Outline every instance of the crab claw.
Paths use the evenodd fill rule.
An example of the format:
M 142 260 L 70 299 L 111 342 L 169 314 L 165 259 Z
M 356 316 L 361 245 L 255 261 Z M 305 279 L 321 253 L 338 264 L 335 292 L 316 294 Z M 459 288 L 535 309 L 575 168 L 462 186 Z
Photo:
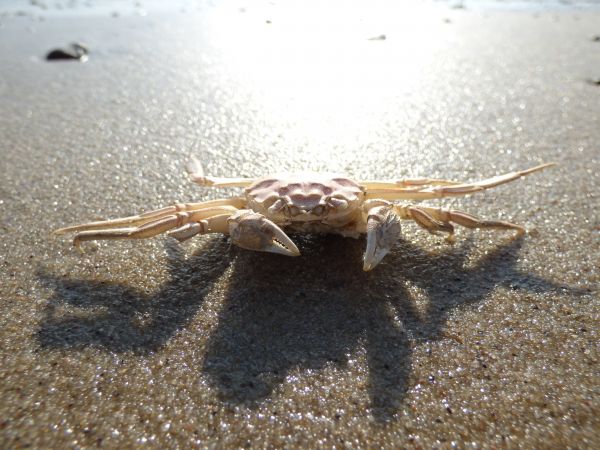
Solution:
M 230 236 L 233 243 L 240 247 L 251 250 L 270 252 L 290 256 L 299 256 L 300 252 L 291 239 L 274 223 L 261 214 L 248 210 L 241 210 L 230 216 L 228 220 Z
M 391 249 L 400 236 L 400 222 L 399 218 L 390 206 L 379 206 L 370 209 L 368 214 L 367 227 L 367 247 L 364 256 L 363 271 L 371 271 L 383 258 Z

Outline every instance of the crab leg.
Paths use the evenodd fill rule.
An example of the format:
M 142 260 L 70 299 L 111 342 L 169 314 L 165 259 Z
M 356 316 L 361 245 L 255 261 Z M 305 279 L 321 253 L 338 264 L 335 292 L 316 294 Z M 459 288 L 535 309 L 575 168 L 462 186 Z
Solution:
M 73 240 L 73 244 L 78 247 L 82 241 L 97 240 L 134 239 L 150 238 L 156 235 L 175 228 L 175 238 L 184 236 L 182 226 L 194 222 L 208 221 L 206 225 L 207 229 L 216 232 L 225 232 L 228 230 L 222 226 L 222 215 L 230 215 L 238 210 L 231 206 L 221 206 L 219 207 L 202 209 L 186 212 L 182 212 L 162 217 L 152 221 L 143 224 L 138 227 L 92 230 L 82 231 L 76 234 Z
M 177 204 L 134 216 L 103 221 L 99 221 L 66 227 L 54 231 L 54 234 L 64 234 L 70 232 L 74 232 L 92 230 L 101 230 L 121 227 L 125 225 L 130 225 L 131 227 L 138 226 L 151 222 L 164 217 L 182 212 L 186 212 L 203 209 L 224 206 L 230 206 L 237 209 L 245 207 L 245 200 L 239 196 L 234 198 L 213 200 L 204 202 L 194 203 Z
M 510 182 L 519 178 L 544 169 L 556 165 L 555 163 L 548 163 L 524 170 L 513 172 L 472 183 L 467 183 L 444 185 L 433 187 L 417 188 L 385 188 L 381 189 L 377 188 L 368 191 L 366 197 L 368 199 L 374 198 L 392 200 L 422 200 L 446 197 L 449 196 L 458 196 L 465 195 L 488 189 Z
M 417 178 L 413 179 L 385 180 L 360 181 L 357 183 L 369 190 L 380 189 L 393 189 L 418 186 L 430 186 L 434 185 L 439 186 L 460 185 L 465 183 L 450 180 L 422 178 Z
M 193 157 L 192 157 L 185 167 L 190 177 L 191 181 L 202 186 L 219 187 L 246 187 L 253 183 L 256 179 L 252 178 L 228 178 L 205 176 L 203 168 L 199 160 Z
M 217 233 L 228 234 L 228 224 L 227 220 L 232 215 L 228 213 L 215 216 L 195 222 L 188 223 L 180 227 L 171 230 L 167 232 L 167 235 L 173 237 L 179 241 L 182 242 L 198 234 Z
M 414 220 L 419 225 L 433 234 L 440 231 L 449 233 L 448 239 L 452 241 L 452 236 L 454 232 L 454 227 L 451 222 L 455 223 L 468 228 L 483 228 L 506 229 L 516 229 L 519 235 L 523 234 L 525 230 L 522 226 L 508 222 L 483 220 L 461 211 L 438 208 L 408 205 L 394 205 L 394 209 L 402 219 Z

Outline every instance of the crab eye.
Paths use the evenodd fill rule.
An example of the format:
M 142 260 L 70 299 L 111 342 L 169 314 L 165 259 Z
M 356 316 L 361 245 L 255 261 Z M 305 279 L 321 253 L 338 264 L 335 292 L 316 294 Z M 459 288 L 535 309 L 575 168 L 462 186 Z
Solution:
M 269 213 L 274 214 L 279 212 L 284 208 L 286 204 L 284 200 L 280 199 L 277 199 L 268 209 Z
M 333 197 L 328 200 L 328 204 L 334 208 L 342 210 L 347 208 L 349 203 L 345 200 Z

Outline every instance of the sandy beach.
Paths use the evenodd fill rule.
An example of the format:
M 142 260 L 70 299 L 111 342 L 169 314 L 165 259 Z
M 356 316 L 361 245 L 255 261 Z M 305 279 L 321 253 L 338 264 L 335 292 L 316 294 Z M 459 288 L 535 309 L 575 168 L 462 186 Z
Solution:
M 15 1 L 0 11 L 0 237 L 0 448 L 600 448 L 600 420 L 598 343 L 600 254 L 600 8 L 589 5 L 502 7 L 425 3 L 403 9 L 378 2 L 369 8 L 276 3 L 211 5 L 184 1 L 162 10 L 158 2 L 116 3 L 100 8 L 28 5 L 23 11 Z M 193 153 L 214 176 L 255 177 L 275 172 L 309 170 L 345 173 L 357 179 L 439 178 L 474 181 L 547 162 L 559 165 L 484 193 L 427 202 L 525 226 L 528 231 L 521 239 L 512 232 L 458 229 L 454 245 L 404 221 L 401 240 L 374 271 L 362 272 L 365 240 L 326 236 L 292 236 L 303 255 L 297 258 L 241 250 L 223 236 L 207 235 L 182 244 L 163 236 L 148 240 L 84 243 L 82 253 L 73 248 L 69 236 L 53 236 L 51 231 L 71 224 L 135 214 L 179 202 L 201 201 L 239 194 L 240 189 L 205 189 L 188 182 L 183 168 Z M 87 61 L 46 61 L 47 52 L 80 41 L 89 49 Z

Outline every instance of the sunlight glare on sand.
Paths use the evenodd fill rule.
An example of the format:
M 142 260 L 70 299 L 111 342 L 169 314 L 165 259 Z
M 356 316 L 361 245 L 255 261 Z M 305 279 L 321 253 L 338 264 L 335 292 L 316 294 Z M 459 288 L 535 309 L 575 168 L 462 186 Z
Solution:
M 410 103 L 419 98 L 420 79 L 434 60 L 439 57 L 447 40 L 442 33 L 449 33 L 443 25 L 440 11 L 424 5 L 410 7 L 375 1 L 368 6 L 351 2 L 298 2 L 283 5 L 255 4 L 244 8 L 222 7 L 212 17 L 210 35 L 223 58 L 228 77 L 250 94 L 256 110 L 265 115 L 267 122 L 285 122 L 286 139 L 293 137 L 321 145 L 307 146 L 320 153 L 324 146 L 357 145 L 357 140 L 366 142 L 382 128 L 389 114 L 410 114 Z

